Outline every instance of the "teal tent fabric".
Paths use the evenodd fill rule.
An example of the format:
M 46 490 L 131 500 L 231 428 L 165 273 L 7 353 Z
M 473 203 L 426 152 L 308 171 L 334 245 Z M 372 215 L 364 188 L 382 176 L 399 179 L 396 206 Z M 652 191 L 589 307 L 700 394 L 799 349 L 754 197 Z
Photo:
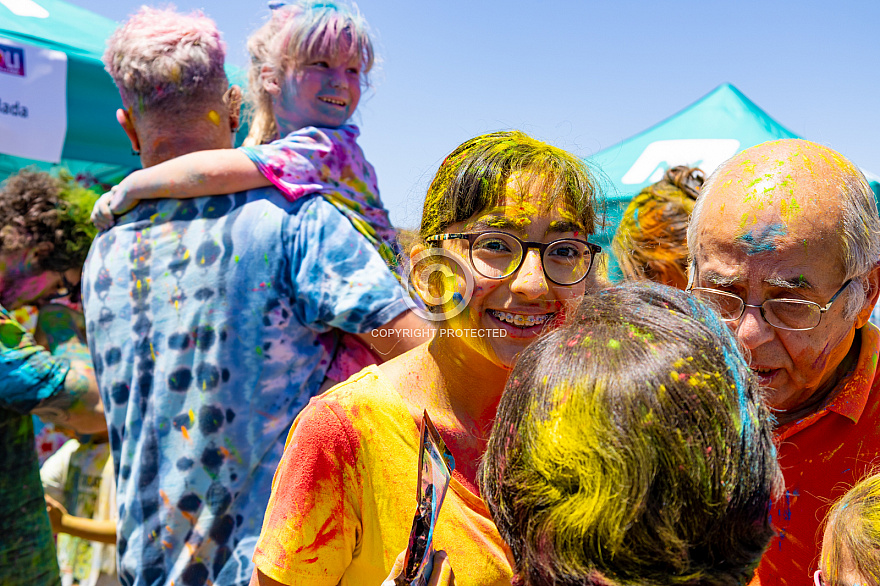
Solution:
M 91 172 L 106 182 L 139 166 L 139 160 L 131 154 L 130 144 L 115 118 L 115 112 L 120 103 L 119 95 L 110 77 L 104 70 L 101 58 L 106 40 L 117 25 L 111 20 L 81 8 L 56 0 L 36 0 L 39 7 L 49 14 L 44 18 L 17 15 L 0 3 L 0 36 L 37 46 L 62 51 L 67 54 L 67 93 L 68 125 L 62 156 L 62 164 L 76 173 Z M 34 164 L 45 169 L 53 165 L 5 155 L 0 157 L 0 172 L 3 176 L 23 166 Z
M 709 172 L 724 160 L 745 149 L 765 141 L 799 137 L 776 121 L 731 84 L 723 84 L 681 111 L 629 139 L 596 153 L 587 160 L 598 172 L 607 196 L 606 225 L 594 238 L 610 255 L 610 241 L 630 200 L 643 188 L 659 180 L 667 169 L 679 165 L 697 166 Z M 876 195 L 880 196 L 880 178 L 866 172 Z M 616 276 L 616 267 L 612 261 L 611 276 Z
M 62 161 L 59 165 L 15 157 L 0 152 L 0 179 L 30 164 L 46 170 L 58 166 L 67 167 L 74 174 L 88 174 L 103 183 L 115 183 L 132 170 L 140 167 L 139 158 L 131 153 L 130 142 L 116 121 L 115 112 L 121 105 L 119 94 L 112 80 L 104 69 L 101 59 L 108 38 L 117 26 L 117 22 L 59 0 L 36 0 L 36 13 L 42 13 L 46 18 L 19 15 L 0 3 L 0 36 L 37 46 L 65 52 L 68 58 L 67 73 L 67 130 L 62 155 Z M 238 70 L 227 66 L 227 75 L 238 83 L 244 77 Z M 239 142 L 247 133 L 243 127 L 238 134 Z

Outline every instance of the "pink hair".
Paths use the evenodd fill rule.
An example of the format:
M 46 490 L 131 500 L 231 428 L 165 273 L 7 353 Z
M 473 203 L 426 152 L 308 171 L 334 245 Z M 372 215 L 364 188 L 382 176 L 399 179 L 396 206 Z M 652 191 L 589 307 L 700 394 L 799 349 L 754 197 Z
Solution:
M 163 113 L 182 113 L 201 102 L 199 98 L 221 98 L 229 85 L 224 70 L 225 46 L 213 20 L 198 12 L 187 15 L 176 12 L 173 8 L 159 9 L 144 6 L 117 29 L 108 40 L 108 45 L 103 57 L 105 68 L 118 87 L 124 105 L 138 113 L 161 104 Z
M 254 33 L 248 40 L 248 47 L 251 57 L 249 73 L 249 100 L 251 108 L 250 132 L 245 144 L 256 145 L 276 139 L 277 135 L 271 97 L 263 88 L 262 69 L 266 64 L 279 76 L 298 69 L 307 63 L 325 56 L 357 58 L 361 67 L 361 82 L 364 87 L 368 85 L 368 74 L 374 64 L 375 57 L 367 23 L 354 5 L 350 7 L 342 2 L 322 0 L 299 0 L 288 4 L 283 4 L 275 8 L 269 21 Z

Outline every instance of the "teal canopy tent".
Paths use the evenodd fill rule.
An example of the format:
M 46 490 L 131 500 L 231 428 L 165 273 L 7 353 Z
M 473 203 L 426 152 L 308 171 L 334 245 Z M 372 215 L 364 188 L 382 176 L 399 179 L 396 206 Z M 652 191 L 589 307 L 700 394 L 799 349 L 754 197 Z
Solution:
M 661 179 L 666 170 L 677 165 L 697 166 L 709 173 L 726 159 L 747 148 L 769 140 L 799 137 L 778 123 L 731 84 L 723 84 L 685 109 L 637 135 L 597 153 L 587 160 L 598 168 L 606 181 L 607 208 L 606 227 L 593 238 L 610 254 L 610 241 L 630 200 L 643 188 Z M 877 197 L 880 193 L 880 177 L 865 172 Z M 617 267 L 611 267 L 613 277 Z
M 131 153 L 130 144 L 115 118 L 115 111 L 120 105 L 119 94 L 109 75 L 105 72 L 101 60 L 106 40 L 117 25 L 111 20 L 59 0 L 4 0 L 0 5 L 0 37 L 32 46 L 63 52 L 67 57 L 66 95 L 67 127 L 60 163 L 48 157 L 44 159 L 28 159 L 0 153 L 0 179 L 31 163 L 47 170 L 59 163 L 75 174 L 88 173 L 103 182 L 113 182 L 140 165 L 138 158 Z M 0 99 L 3 95 L 5 76 L 0 76 Z
M 116 121 L 115 112 L 121 105 L 119 94 L 112 80 L 104 69 L 101 59 L 108 38 L 117 26 L 114 21 L 59 0 L 0 0 L 0 133 L 10 117 L 3 117 L 3 100 L 17 80 L 4 69 L 4 41 L 16 51 L 16 44 L 62 52 L 66 57 L 66 131 L 60 156 L 50 154 L 25 158 L 12 155 L 0 148 L 0 180 L 21 168 L 32 164 L 44 169 L 60 166 L 68 168 L 74 174 L 86 174 L 103 183 L 114 183 L 140 165 L 138 157 L 133 154 L 127 137 Z M 243 77 L 235 68 L 226 67 L 229 77 L 237 82 Z M 238 134 L 239 141 L 247 134 L 243 127 Z

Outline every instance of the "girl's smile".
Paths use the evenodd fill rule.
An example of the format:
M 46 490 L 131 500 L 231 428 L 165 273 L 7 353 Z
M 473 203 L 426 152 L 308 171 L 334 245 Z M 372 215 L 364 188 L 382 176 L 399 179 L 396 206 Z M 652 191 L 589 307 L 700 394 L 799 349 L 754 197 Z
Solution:
M 565 301 L 583 295 L 586 289 L 595 285 L 592 271 L 581 281 L 573 285 L 558 285 L 547 279 L 539 251 L 531 248 L 523 251 L 522 263 L 516 271 L 506 277 L 498 279 L 487 278 L 474 271 L 474 291 L 465 311 L 448 321 L 448 327 L 493 330 L 504 334 L 477 338 L 463 338 L 463 342 L 503 368 L 511 368 L 518 354 L 557 319 L 563 318 Z M 498 207 L 484 211 L 467 221 L 453 224 L 447 228 L 446 233 L 493 231 L 498 230 L 510 233 L 524 240 L 536 242 L 548 242 L 562 238 L 583 236 L 578 230 L 574 216 L 561 201 L 549 206 L 540 176 L 527 172 L 514 172 L 508 181 L 505 196 Z M 464 258 L 468 258 L 467 242 L 463 240 L 448 240 L 442 246 L 451 248 Z
M 308 126 L 330 128 L 339 128 L 354 114 L 359 102 L 361 93 L 360 65 L 357 57 L 350 59 L 346 56 L 326 56 L 306 64 L 299 69 L 288 73 L 285 78 L 267 88 L 273 95 L 274 110 L 277 123 L 281 136 Z

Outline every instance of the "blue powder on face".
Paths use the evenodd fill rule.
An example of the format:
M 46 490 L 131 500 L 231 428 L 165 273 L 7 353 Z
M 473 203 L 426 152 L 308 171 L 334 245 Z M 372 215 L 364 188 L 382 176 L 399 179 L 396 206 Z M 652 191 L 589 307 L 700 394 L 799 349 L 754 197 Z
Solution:
M 461 303 L 463 300 L 463 296 L 458 292 L 454 292 L 452 296 L 453 301 L 457 304 Z
M 777 239 L 787 234 L 787 225 L 780 223 L 775 223 L 760 228 L 760 231 L 753 230 L 736 238 L 740 242 L 744 243 L 747 255 L 752 255 L 775 250 Z

